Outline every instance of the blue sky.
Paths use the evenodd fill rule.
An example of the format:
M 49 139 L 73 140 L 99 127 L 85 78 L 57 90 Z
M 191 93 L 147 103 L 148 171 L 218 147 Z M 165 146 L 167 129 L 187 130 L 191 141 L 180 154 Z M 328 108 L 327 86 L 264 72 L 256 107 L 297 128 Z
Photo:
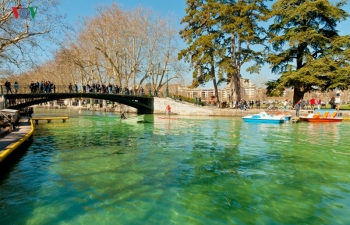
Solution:
M 140 6 L 151 9 L 156 13 L 159 13 L 163 15 L 173 14 L 175 18 L 179 18 L 179 23 L 180 25 L 180 20 L 185 14 L 186 0 L 116 0 L 118 1 L 112 0 L 62 0 L 62 4 L 61 8 L 63 13 L 66 14 L 67 18 L 72 25 L 79 17 L 93 16 L 95 12 L 95 7 L 102 4 L 107 4 L 107 5 L 111 4 L 115 2 L 125 9 L 130 9 Z
M 69 23 L 74 25 L 79 18 L 83 17 L 93 16 L 95 12 L 94 8 L 100 4 L 111 4 L 116 1 L 122 8 L 127 9 L 134 8 L 138 6 L 145 7 L 151 9 L 156 13 L 158 13 L 164 16 L 171 14 L 175 18 L 179 20 L 178 25 L 180 29 L 180 21 L 185 15 L 186 4 L 186 0 L 116 0 L 118 1 L 112 0 L 62 0 L 61 9 L 63 14 L 65 14 Z M 341 23 L 338 27 L 341 35 L 350 35 L 349 23 L 350 18 L 349 20 Z M 268 64 L 261 69 L 260 74 L 264 75 L 268 79 L 275 79 L 277 75 L 272 74 Z M 241 72 L 242 76 L 252 80 L 256 80 L 259 75 L 250 74 L 246 72 L 244 67 Z M 343 9 L 349 13 L 350 13 L 350 6 L 349 4 Z M 191 76 L 189 73 L 186 77 L 188 76 L 187 83 L 191 83 Z M 212 82 L 206 85 L 208 87 L 212 87 Z

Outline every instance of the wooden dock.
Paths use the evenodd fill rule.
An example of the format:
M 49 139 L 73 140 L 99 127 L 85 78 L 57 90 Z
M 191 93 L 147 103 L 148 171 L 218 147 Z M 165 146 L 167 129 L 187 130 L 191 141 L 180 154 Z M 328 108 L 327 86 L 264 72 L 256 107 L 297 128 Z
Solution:
M 41 120 L 47 120 L 48 124 L 49 123 L 53 120 L 62 120 L 64 122 L 68 119 L 70 118 L 67 116 L 65 117 L 34 117 L 30 119 L 33 121 L 35 121 L 36 124 L 38 124 L 38 121 Z

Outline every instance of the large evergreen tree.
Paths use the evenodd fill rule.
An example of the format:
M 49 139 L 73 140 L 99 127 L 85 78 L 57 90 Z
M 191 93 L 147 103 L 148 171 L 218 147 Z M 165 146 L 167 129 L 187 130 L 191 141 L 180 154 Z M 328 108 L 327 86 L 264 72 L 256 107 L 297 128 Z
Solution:
M 262 52 L 251 49 L 253 45 L 262 44 L 264 31 L 262 27 L 258 25 L 268 11 L 263 0 L 187 0 L 187 4 L 186 15 L 182 21 L 188 25 L 180 32 L 182 37 L 187 43 L 188 47 L 180 52 L 179 59 L 184 58 L 194 66 L 193 79 L 193 86 L 196 87 L 209 81 L 212 79 L 217 97 L 217 84 L 222 81 L 229 81 L 230 93 L 230 102 L 241 99 L 241 90 L 240 86 L 241 70 L 243 64 L 254 60 L 258 63 L 247 69 L 251 72 L 258 71 L 260 62 L 262 64 Z
M 342 1 L 333 4 L 326 0 L 279 0 L 273 5 L 272 9 L 271 18 L 274 18 L 274 23 L 269 27 L 270 41 L 272 45 L 272 50 L 269 54 L 267 60 L 272 66 L 272 71 L 281 74 L 280 78 L 276 80 L 268 82 L 268 94 L 273 95 L 279 95 L 283 92 L 284 88 L 289 87 L 294 89 L 293 103 L 303 98 L 304 94 L 317 89 L 323 91 L 336 88 L 347 89 L 349 82 L 349 50 L 350 36 L 339 36 L 336 29 L 337 23 L 346 19 L 349 15 L 341 8 L 347 1 Z
M 186 23 L 186 27 L 182 30 L 180 32 L 181 37 L 185 40 L 188 46 L 179 53 L 179 59 L 184 59 L 194 67 L 192 87 L 197 87 L 204 84 L 209 81 L 213 81 L 214 89 L 217 102 L 219 101 L 219 96 L 218 96 L 216 68 L 220 60 L 220 55 L 222 55 L 223 46 L 220 45 L 220 38 L 221 32 L 219 31 L 218 22 L 216 19 L 217 13 L 216 14 L 217 9 L 216 0 L 187 0 L 186 16 L 182 19 L 181 23 Z
M 235 100 L 241 100 L 241 86 L 240 88 L 241 70 L 244 63 L 255 61 L 256 64 L 248 68 L 248 72 L 258 72 L 263 61 L 262 58 L 262 52 L 251 48 L 254 46 L 260 45 L 264 43 L 265 30 L 258 23 L 265 19 L 264 17 L 268 12 L 267 6 L 264 4 L 265 0 L 220 0 L 219 17 L 224 38 L 223 43 L 227 49 L 227 54 L 220 65 L 227 71 L 230 90 L 230 101 Z

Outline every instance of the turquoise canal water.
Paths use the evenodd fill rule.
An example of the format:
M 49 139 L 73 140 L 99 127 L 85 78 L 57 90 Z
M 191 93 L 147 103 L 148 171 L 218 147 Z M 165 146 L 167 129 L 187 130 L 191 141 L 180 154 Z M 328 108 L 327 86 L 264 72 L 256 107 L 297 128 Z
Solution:
M 145 116 L 148 123 L 141 124 L 120 122 L 116 115 L 112 113 L 81 111 L 36 110 L 34 115 L 67 115 L 71 118 L 65 123 L 40 121 L 35 130 L 32 144 L 25 153 L 0 180 L 0 224 L 169 224 L 350 224 L 350 146 L 349 142 L 350 130 L 350 123 L 317 124 L 307 123 L 291 124 L 255 124 L 243 123 L 240 118 L 210 117 L 183 117 L 179 120 L 167 121 L 152 115 Z

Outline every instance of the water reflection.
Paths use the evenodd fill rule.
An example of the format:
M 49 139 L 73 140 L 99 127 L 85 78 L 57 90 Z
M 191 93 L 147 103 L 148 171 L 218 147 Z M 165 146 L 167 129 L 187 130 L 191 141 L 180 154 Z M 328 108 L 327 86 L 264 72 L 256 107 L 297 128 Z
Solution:
M 310 136 L 315 137 L 314 143 L 315 143 L 320 140 L 327 140 L 329 139 L 335 142 L 339 141 L 339 137 L 340 139 L 338 128 L 341 124 L 342 123 L 308 123 L 308 125 Z

